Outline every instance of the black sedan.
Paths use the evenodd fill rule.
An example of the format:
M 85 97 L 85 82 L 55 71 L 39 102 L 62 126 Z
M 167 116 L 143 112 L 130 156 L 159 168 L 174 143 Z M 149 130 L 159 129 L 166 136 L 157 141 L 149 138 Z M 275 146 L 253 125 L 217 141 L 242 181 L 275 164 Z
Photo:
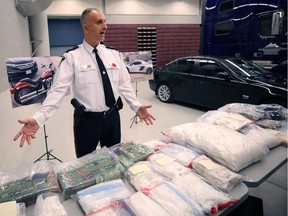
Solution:
M 177 59 L 154 71 L 154 79 L 149 81 L 149 85 L 162 102 L 180 101 L 212 109 L 216 109 L 229 103 L 233 103 L 266 104 L 275 103 L 287 107 L 287 77 L 273 73 L 254 63 L 240 58 L 226 58 L 203 56 L 190 56 Z
M 30 77 L 34 76 L 37 72 L 38 70 L 38 66 L 36 62 L 37 61 L 32 58 L 7 58 L 6 61 L 6 65 L 8 77 L 9 82 L 10 81 L 18 81 L 23 78 Z

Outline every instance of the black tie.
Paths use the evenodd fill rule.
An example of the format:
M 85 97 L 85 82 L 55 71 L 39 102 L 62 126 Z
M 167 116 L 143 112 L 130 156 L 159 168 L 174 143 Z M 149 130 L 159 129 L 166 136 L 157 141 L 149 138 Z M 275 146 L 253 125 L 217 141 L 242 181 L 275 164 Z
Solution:
M 106 107 L 107 105 L 110 109 L 111 108 L 115 105 L 116 102 L 115 99 L 111 85 L 109 78 L 109 77 L 106 70 L 104 65 L 98 53 L 98 51 L 96 48 L 92 51 L 94 51 L 96 58 L 96 60 L 98 64 L 99 70 L 102 78 L 103 86 L 105 97 Z

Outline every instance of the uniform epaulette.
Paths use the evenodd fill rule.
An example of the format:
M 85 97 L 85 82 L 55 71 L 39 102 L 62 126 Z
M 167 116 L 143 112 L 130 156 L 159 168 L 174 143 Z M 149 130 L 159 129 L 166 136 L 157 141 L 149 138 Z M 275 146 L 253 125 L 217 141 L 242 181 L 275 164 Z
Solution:
M 111 46 L 108 46 L 103 43 L 102 44 L 108 49 L 110 49 L 118 51 L 119 50 Z
M 65 53 L 67 53 L 76 49 L 80 46 L 77 45 L 65 51 Z
M 80 46 L 77 45 L 65 51 L 64 53 L 67 53 L 76 49 Z M 65 59 L 65 56 L 62 56 L 62 58 L 60 62 L 58 68 Z

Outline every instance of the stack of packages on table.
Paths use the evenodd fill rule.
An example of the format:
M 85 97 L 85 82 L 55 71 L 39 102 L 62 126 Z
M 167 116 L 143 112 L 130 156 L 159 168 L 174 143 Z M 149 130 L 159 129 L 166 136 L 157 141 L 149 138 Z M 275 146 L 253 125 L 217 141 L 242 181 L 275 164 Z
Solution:
M 243 177 L 238 172 L 251 164 L 260 160 L 269 154 L 270 149 L 282 144 L 287 146 L 287 138 L 275 130 L 283 125 L 283 120 L 287 120 L 287 109 L 274 105 L 229 104 L 219 109 L 207 112 L 197 119 L 197 122 L 190 122 L 172 127 L 162 131 L 163 136 L 143 143 L 132 142 L 120 143 L 110 148 L 105 147 L 75 160 L 58 164 L 53 164 L 48 161 L 40 161 L 21 171 L 1 173 L 0 202 L 16 200 L 21 210 L 18 215 L 26 215 L 22 204 L 29 205 L 35 203 L 34 215 L 41 216 L 63 216 L 67 215 L 62 203 L 68 199 L 73 199 L 79 203 L 84 215 L 106 216 L 115 215 L 174 215 L 214 215 L 220 210 L 234 204 L 238 201 L 229 194 L 237 185 L 243 181 Z

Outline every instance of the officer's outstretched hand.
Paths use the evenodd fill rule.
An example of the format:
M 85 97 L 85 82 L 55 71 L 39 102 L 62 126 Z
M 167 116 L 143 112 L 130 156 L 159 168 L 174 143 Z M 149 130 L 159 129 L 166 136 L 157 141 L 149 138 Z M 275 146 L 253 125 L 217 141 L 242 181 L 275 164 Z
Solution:
M 153 121 L 157 120 L 147 111 L 147 108 L 151 108 L 153 106 L 151 105 L 142 105 L 144 106 L 140 106 L 140 107 L 137 112 L 138 113 L 136 113 L 138 117 L 139 117 L 141 122 L 143 122 L 143 121 L 148 125 L 153 124 Z
M 39 128 L 39 126 L 36 121 L 35 119 L 31 118 L 23 120 L 18 120 L 19 123 L 24 125 L 21 130 L 17 133 L 13 140 L 16 141 L 21 135 L 20 147 L 23 147 L 25 142 L 26 141 L 30 146 L 31 142 L 31 137 L 32 139 L 36 137 L 35 135 Z

